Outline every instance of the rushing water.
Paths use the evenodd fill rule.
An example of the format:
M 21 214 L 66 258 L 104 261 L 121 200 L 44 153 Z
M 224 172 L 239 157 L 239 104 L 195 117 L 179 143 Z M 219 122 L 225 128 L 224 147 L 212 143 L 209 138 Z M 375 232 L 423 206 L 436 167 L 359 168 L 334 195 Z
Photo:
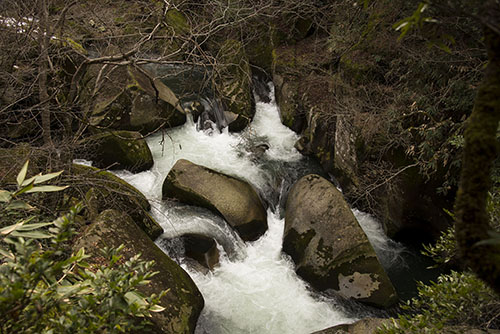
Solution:
M 179 261 L 192 277 L 205 299 L 205 306 L 197 326 L 197 334 L 282 333 L 309 333 L 338 324 L 352 322 L 361 316 L 362 310 L 356 310 L 355 314 L 336 299 L 315 295 L 295 273 L 293 263 L 281 251 L 284 221 L 282 217 L 283 200 L 291 184 L 300 177 L 314 170 L 294 148 L 298 136 L 281 124 L 272 89 L 270 103 L 257 102 L 255 118 L 249 127 L 241 134 L 213 131 L 197 131 L 191 119 L 185 125 L 147 139 L 156 163 L 151 170 L 136 174 L 121 171 L 117 174 L 146 194 L 152 205 L 152 214 L 166 231 L 156 244 Z M 204 210 L 161 200 L 161 187 L 164 179 L 175 162 L 180 158 L 244 179 L 256 187 L 269 206 L 268 213 L 269 231 L 257 241 L 245 244 L 227 225 L 223 220 Z M 207 274 L 196 271 L 185 265 L 175 242 L 164 241 L 192 231 L 207 235 L 218 241 L 222 255 L 219 266 Z M 354 211 L 375 247 L 384 264 L 389 266 L 397 258 L 398 247 L 389 243 L 377 222 L 362 212 Z

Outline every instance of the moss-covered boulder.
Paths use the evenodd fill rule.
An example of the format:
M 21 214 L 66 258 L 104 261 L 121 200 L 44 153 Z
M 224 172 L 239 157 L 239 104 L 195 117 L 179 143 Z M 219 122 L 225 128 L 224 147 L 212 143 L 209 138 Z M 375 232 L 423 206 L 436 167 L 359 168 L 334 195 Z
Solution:
M 218 78 L 223 98 L 223 102 L 227 111 L 237 115 L 236 119 L 229 123 L 229 130 L 237 132 L 243 130 L 251 121 L 255 113 L 255 103 L 251 89 L 251 72 L 247 56 L 244 48 L 240 41 L 229 39 L 222 46 L 219 51 L 221 67 L 219 71 L 220 77 Z
M 340 89 L 336 80 L 334 64 L 338 62 L 335 53 L 327 49 L 327 39 L 308 38 L 294 45 L 278 47 L 273 51 L 273 78 L 276 89 L 276 99 L 279 106 L 281 122 L 302 136 L 296 147 L 302 154 L 314 157 L 319 161 L 326 172 L 334 174 L 344 189 L 357 184 L 358 158 L 356 148 L 356 143 L 359 131 L 353 124 L 353 115 L 347 110 L 343 110 L 334 97 Z
M 291 256 L 296 265 L 297 274 L 319 290 L 333 289 L 346 298 L 351 298 L 362 302 L 380 307 L 388 307 L 397 302 L 398 298 L 392 284 L 380 263 L 371 244 L 341 194 L 332 183 L 318 175 L 312 174 L 302 178 L 294 185 L 289 194 L 286 205 L 285 226 L 283 250 Z
M 95 97 L 91 96 L 94 100 L 93 107 L 90 117 L 90 124 L 94 126 L 120 130 L 134 130 L 145 134 L 164 127 L 172 127 L 180 125 L 186 121 L 186 117 L 175 94 L 163 83 L 145 70 L 125 66 L 121 66 L 108 73 L 109 80 L 105 80 L 101 83 L 100 88 Z M 86 80 L 93 84 L 99 74 L 100 68 L 92 68 L 88 71 Z
M 85 198 L 85 206 L 92 219 L 101 212 L 108 208 L 113 208 L 124 212 L 131 216 L 134 221 L 153 241 L 163 233 L 162 227 L 150 216 L 149 212 L 151 208 L 149 202 L 141 192 L 131 185 L 108 171 L 103 171 L 96 168 L 77 164 L 73 164 L 70 173 L 74 179 L 73 186 L 69 189 L 79 193 L 75 194 Z
M 135 173 L 150 169 L 153 165 L 153 159 L 152 154 L 146 142 L 138 132 L 126 131 L 109 131 L 94 135 L 85 139 L 81 142 L 80 149 L 82 156 L 94 162 L 95 166 L 102 168 L 117 169 L 126 169 Z
M 162 193 L 164 198 L 176 199 L 187 204 L 204 207 L 221 216 L 236 230 L 243 240 L 255 240 L 267 230 L 267 214 L 257 193 L 253 187 L 244 181 L 238 179 L 192 163 L 186 160 L 182 159 L 177 161 L 168 174 L 163 184 Z
M 140 253 L 142 259 L 148 261 L 156 261 L 152 269 L 159 273 L 150 279 L 150 283 L 139 287 L 140 291 L 145 295 L 158 294 L 162 291 L 169 290 L 160 301 L 160 305 L 166 308 L 163 312 L 153 313 L 151 320 L 154 324 L 156 333 L 182 334 L 190 334 L 194 333 L 198 317 L 204 305 L 203 297 L 192 280 L 187 273 L 161 250 L 155 244 L 144 232 L 137 227 L 126 213 L 115 210 L 107 210 L 101 213 L 76 244 L 75 249 L 82 247 L 93 256 L 89 259 L 90 263 L 99 261 L 98 250 L 104 247 L 117 247 L 122 244 L 126 245 L 121 254 L 126 260 Z

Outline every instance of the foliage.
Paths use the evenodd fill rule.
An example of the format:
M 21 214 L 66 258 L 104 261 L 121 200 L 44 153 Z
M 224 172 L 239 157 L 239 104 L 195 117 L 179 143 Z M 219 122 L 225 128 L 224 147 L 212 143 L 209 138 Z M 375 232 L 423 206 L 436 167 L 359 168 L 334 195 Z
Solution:
M 418 289 L 418 298 L 414 298 L 402 307 L 407 313 L 393 320 L 392 324 L 383 326 L 377 333 L 382 334 L 411 333 L 444 333 L 444 327 L 456 326 L 461 329 L 456 333 L 462 333 L 464 328 L 500 328 L 500 301 L 497 295 L 480 280 L 470 273 L 451 272 L 451 274 L 438 276 L 437 281 L 427 285 L 420 283 Z
M 419 281 L 418 296 L 401 307 L 405 313 L 377 333 L 383 334 L 408 333 L 443 333 L 443 326 L 458 326 L 457 333 L 463 332 L 463 327 L 488 328 L 500 328 L 500 298 L 484 282 L 469 272 L 458 272 L 452 271 L 450 275 L 440 275 L 436 282 L 426 285 Z M 424 246 L 423 254 L 431 257 L 439 265 L 448 264 L 457 258 L 457 249 L 454 226 L 444 231 L 437 242 L 433 245 Z M 498 179 L 489 194 L 488 203 L 488 211 L 490 224 L 494 231 L 500 230 L 498 222 L 498 210 L 500 210 L 500 189 Z M 498 232 L 492 232 L 492 238 L 488 242 L 498 242 Z M 452 213 L 447 213 L 453 217 Z
M 434 245 L 424 245 L 424 249 L 422 252 L 423 254 L 432 258 L 436 263 L 440 265 L 449 263 L 456 255 L 457 250 L 456 249 L 455 230 L 453 226 L 444 231 L 441 235 L 437 241 Z
M 153 263 L 141 261 L 138 254 L 126 261 L 118 254 L 123 247 L 102 250 L 102 261 L 96 265 L 90 265 L 85 261 L 89 257 L 83 248 L 67 257 L 65 250 L 65 245 L 75 233 L 71 226 L 76 216 L 82 209 L 81 204 L 76 204 L 70 212 L 52 222 L 32 223 L 33 217 L 21 220 L 14 224 L 0 229 L 0 333 L 114 333 L 127 332 L 146 328 L 151 312 L 159 312 L 164 309 L 158 305 L 160 299 L 165 293 L 145 297 L 137 290 L 139 286 L 146 284 L 155 273 L 150 271 Z M 17 177 L 18 189 L 14 191 L 0 190 L 4 210 L 27 210 L 31 207 L 19 198 L 20 194 L 36 191 L 58 191 L 65 187 L 35 185 L 57 177 L 61 172 L 36 176 L 26 180 L 27 162 Z M 40 239 L 47 239 L 50 243 L 41 244 Z

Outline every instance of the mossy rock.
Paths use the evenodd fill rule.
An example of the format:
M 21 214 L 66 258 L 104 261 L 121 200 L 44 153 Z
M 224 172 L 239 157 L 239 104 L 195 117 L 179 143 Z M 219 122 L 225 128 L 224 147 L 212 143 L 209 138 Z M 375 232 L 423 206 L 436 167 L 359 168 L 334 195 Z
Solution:
M 165 23 L 172 29 L 174 33 L 184 35 L 188 34 L 190 30 L 190 26 L 188 21 L 186 17 L 183 13 L 176 9 L 169 9 L 166 14 L 165 17 Z
M 81 151 L 84 157 L 93 161 L 96 166 L 100 168 L 121 169 L 126 169 L 135 173 L 150 169 L 153 165 L 153 159 L 152 154 L 146 142 L 138 132 L 126 131 L 110 131 L 94 135 L 81 141 L 80 146 Z
M 149 202 L 141 192 L 127 182 L 107 171 L 100 170 L 96 168 L 77 164 L 73 164 L 70 173 L 76 177 L 76 180 L 82 180 L 82 185 L 77 181 L 71 189 L 79 192 L 85 199 L 85 205 L 90 214 L 91 218 L 108 208 L 113 208 L 124 212 L 131 216 L 134 222 L 153 240 L 157 239 L 163 232 L 163 228 L 148 214 L 151 208 Z
M 220 70 L 219 84 L 221 88 L 224 103 L 226 110 L 234 114 L 238 115 L 236 119 L 229 124 L 229 130 L 235 132 L 241 131 L 250 123 L 254 116 L 255 112 L 255 103 L 251 89 L 251 72 L 249 62 L 243 46 L 239 41 L 228 39 L 222 46 L 219 51 L 219 63 L 223 64 Z
M 304 130 L 307 123 L 306 114 L 300 102 L 299 89 L 299 82 L 285 76 L 275 73 L 273 79 L 275 86 L 276 101 L 280 107 L 279 110 L 282 124 L 286 125 L 287 127 L 300 134 Z
M 236 230 L 243 240 L 255 240 L 267 230 L 267 214 L 257 193 L 253 187 L 244 181 L 238 179 L 192 163 L 181 158 L 174 165 L 164 181 L 162 190 L 163 198 L 176 199 L 184 203 L 206 208 L 221 216 Z
M 194 283 L 187 273 L 161 250 L 156 245 L 142 230 L 137 227 L 126 213 L 111 209 L 103 212 L 96 218 L 94 223 L 87 229 L 75 245 L 75 250 L 83 247 L 91 256 L 88 260 L 89 264 L 102 262 L 98 250 L 107 247 L 117 247 L 123 244 L 125 246 L 120 255 L 126 260 L 141 253 L 141 260 L 156 262 L 151 270 L 159 273 L 151 278 L 149 284 L 138 286 L 139 291 L 145 295 L 156 294 L 166 290 L 166 294 L 160 301 L 160 305 L 166 308 L 163 312 L 153 313 L 151 319 L 154 325 L 154 332 L 159 333 L 184 334 L 190 334 L 194 333 L 198 317 L 204 305 L 203 297 Z
M 152 74 L 128 66 L 121 66 L 108 74 L 110 80 L 105 80 L 95 98 L 94 105 L 90 118 L 90 124 L 95 127 L 119 130 L 132 130 L 146 134 L 160 128 L 173 127 L 185 124 L 186 117 L 177 97 L 169 88 Z M 99 73 L 99 67 L 93 66 L 88 70 L 86 79 L 91 87 Z
M 332 183 L 318 175 L 312 174 L 300 179 L 291 189 L 286 203 L 285 226 L 283 245 L 283 251 L 289 254 L 295 263 L 297 274 L 318 290 L 333 289 L 346 298 L 351 298 L 361 302 L 380 307 L 390 307 L 398 301 L 396 292 L 384 269 L 381 265 L 374 250 L 346 202 L 341 194 Z
M 186 115 L 180 112 L 168 103 L 162 100 L 158 100 L 142 91 L 143 90 L 136 86 L 132 86 L 127 89 L 131 90 L 135 89 L 135 93 L 128 93 L 133 98 L 129 117 L 129 130 L 137 131 L 143 134 L 147 134 L 162 128 L 169 128 L 179 126 L 185 123 L 186 119 Z
M 256 32 L 258 38 L 251 40 L 251 42 L 245 44 L 245 51 L 248 57 L 250 64 L 257 67 L 262 70 L 268 74 L 272 74 L 272 68 L 274 43 L 273 39 L 274 33 L 274 28 L 270 25 L 258 25 L 253 27 Z
M 390 319 L 374 318 L 364 318 L 366 319 L 359 320 L 351 324 L 347 324 L 339 325 L 319 331 L 312 333 L 313 334 L 339 334 L 343 333 L 350 334 L 376 334 L 378 328 L 384 324 L 388 324 L 392 321 Z

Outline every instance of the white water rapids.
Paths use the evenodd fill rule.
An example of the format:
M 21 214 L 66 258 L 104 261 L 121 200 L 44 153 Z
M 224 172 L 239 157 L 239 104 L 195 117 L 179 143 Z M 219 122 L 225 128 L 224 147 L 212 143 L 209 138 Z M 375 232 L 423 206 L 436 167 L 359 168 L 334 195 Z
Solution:
M 163 181 L 171 168 L 177 160 L 182 158 L 190 161 L 248 181 L 263 193 L 272 187 L 283 190 L 284 186 L 280 179 L 283 173 L 272 173 L 272 169 L 284 164 L 298 166 L 303 157 L 295 150 L 294 145 L 298 138 L 296 134 L 281 124 L 273 93 L 271 103 L 257 102 L 255 119 L 242 134 L 197 131 L 191 119 L 184 125 L 148 139 L 148 143 L 154 156 L 154 165 L 151 170 L 136 174 L 121 171 L 117 174 L 143 192 L 152 204 L 152 214 L 166 231 L 161 238 L 174 237 L 191 231 L 209 235 L 225 243 L 224 247 L 228 252 L 238 254 L 236 258 L 227 257 L 221 247 L 220 266 L 207 274 L 194 271 L 181 263 L 188 272 L 205 298 L 205 306 L 197 326 L 196 334 L 289 333 L 309 333 L 339 324 L 352 322 L 362 315 L 354 315 L 333 299 L 314 295 L 304 282 L 295 274 L 293 264 L 281 251 L 284 221 L 279 215 L 279 203 L 268 210 L 269 231 L 256 242 L 245 243 L 220 220 L 203 211 L 161 200 L 161 189 Z M 394 253 L 385 236 L 374 220 L 360 212 L 354 212 L 379 251 L 379 256 L 389 259 Z M 247 147 L 264 142 L 269 148 L 258 155 Z M 282 192 L 278 191 L 275 200 L 279 201 Z M 165 251 L 164 242 L 156 241 Z

